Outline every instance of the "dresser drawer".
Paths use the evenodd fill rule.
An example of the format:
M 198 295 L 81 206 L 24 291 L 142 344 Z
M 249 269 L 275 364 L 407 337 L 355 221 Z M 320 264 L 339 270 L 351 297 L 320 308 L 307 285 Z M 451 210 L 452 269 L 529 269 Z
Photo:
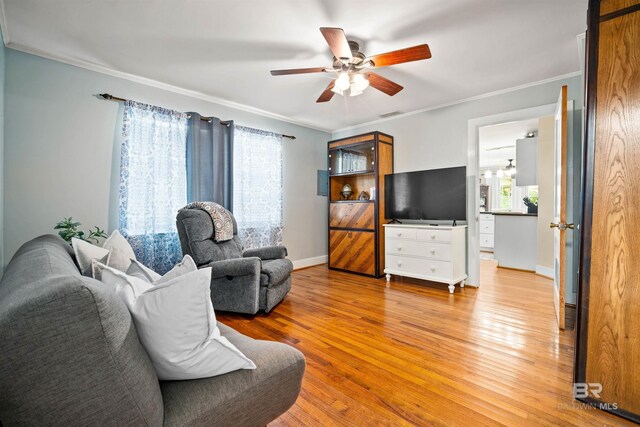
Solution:
M 481 233 L 479 237 L 480 247 L 491 248 L 495 247 L 494 246 L 494 234 L 483 234 Z
M 423 229 L 417 229 L 417 240 L 422 241 L 432 241 L 447 242 L 451 242 L 451 230 Z
M 386 257 L 386 267 L 391 270 L 397 271 L 403 273 L 425 276 L 431 276 L 441 278 L 450 278 L 452 275 L 452 263 L 450 262 L 430 259 L 413 258 L 387 254 Z
M 374 203 L 330 203 L 329 226 L 332 228 L 341 228 L 362 229 L 375 230 Z
M 385 237 L 388 238 L 407 239 L 416 240 L 416 229 L 405 228 L 401 227 L 384 227 L 385 231 Z
M 485 214 L 481 213 L 479 217 L 480 219 L 480 221 L 489 221 L 494 222 L 494 220 L 495 218 L 493 214 Z
M 449 243 L 433 242 L 425 242 L 408 240 L 394 239 L 388 238 L 385 246 L 387 254 L 406 255 L 433 259 L 447 261 L 451 261 L 451 246 Z
M 479 230 L 480 233 L 493 234 L 494 232 L 494 222 L 492 221 L 485 221 L 481 220 L 479 224 L 480 225 Z

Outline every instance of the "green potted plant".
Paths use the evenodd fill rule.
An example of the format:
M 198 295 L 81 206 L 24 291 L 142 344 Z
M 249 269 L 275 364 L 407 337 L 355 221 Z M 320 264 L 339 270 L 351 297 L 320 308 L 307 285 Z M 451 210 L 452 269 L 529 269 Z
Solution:
M 54 226 L 54 230 L 59 230 L 58 233 L 67 243 L 71 244 L 71 239 L 75 238 L 89 242 L 98 243 L 100 238 L 106 238 L 107 234 L 103 230 L 96 226 L 87 233 L 79 229 L 81 223 L 73 221 L 72 217 L 64 218 Z

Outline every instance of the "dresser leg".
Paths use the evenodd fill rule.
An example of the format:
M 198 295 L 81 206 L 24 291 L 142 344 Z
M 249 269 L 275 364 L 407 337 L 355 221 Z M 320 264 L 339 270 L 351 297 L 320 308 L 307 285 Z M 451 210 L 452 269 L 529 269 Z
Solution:
M 453 294 L 455 289 L 455 285 L 454 284 L 450 284 L 448 287 L 450 293 Z
M 460 287 L 463 288 L 464 288 L 466 280 L 462 280 L 460 283 Z
M 389 282 L 390 282 L 391 276 L 390 274 L 386 274 L 386 281 Z

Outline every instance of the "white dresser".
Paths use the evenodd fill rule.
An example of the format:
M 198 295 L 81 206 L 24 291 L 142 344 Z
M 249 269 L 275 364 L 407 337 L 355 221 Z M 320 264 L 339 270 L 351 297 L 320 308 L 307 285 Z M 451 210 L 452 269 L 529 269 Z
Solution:
M 494 246 L 494 241 L 495 219 L 494 215 L 490 213 L 480 213 L 479 218 L 479 239 L 480 237 L 479 245 L 481 249 L 486 249 L 493 250 Z
M 460 283 L 460 287 L 464 287 L 466 276 L 466 226 L 435 226 L 408 224 L 384 224 L 385 240 L 385 266 L 386 280 L 390 280 L 392 274 L 448 284 L 449 291 L 453 294 L 456 283 Z

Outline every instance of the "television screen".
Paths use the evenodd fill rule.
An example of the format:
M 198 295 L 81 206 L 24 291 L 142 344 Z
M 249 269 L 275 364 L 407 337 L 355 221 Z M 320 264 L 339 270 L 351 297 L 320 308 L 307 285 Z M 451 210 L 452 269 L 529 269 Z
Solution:
M 466 220 L 466 167 L 456 167 L 385 175 L 385 219 L 434 220 Z

